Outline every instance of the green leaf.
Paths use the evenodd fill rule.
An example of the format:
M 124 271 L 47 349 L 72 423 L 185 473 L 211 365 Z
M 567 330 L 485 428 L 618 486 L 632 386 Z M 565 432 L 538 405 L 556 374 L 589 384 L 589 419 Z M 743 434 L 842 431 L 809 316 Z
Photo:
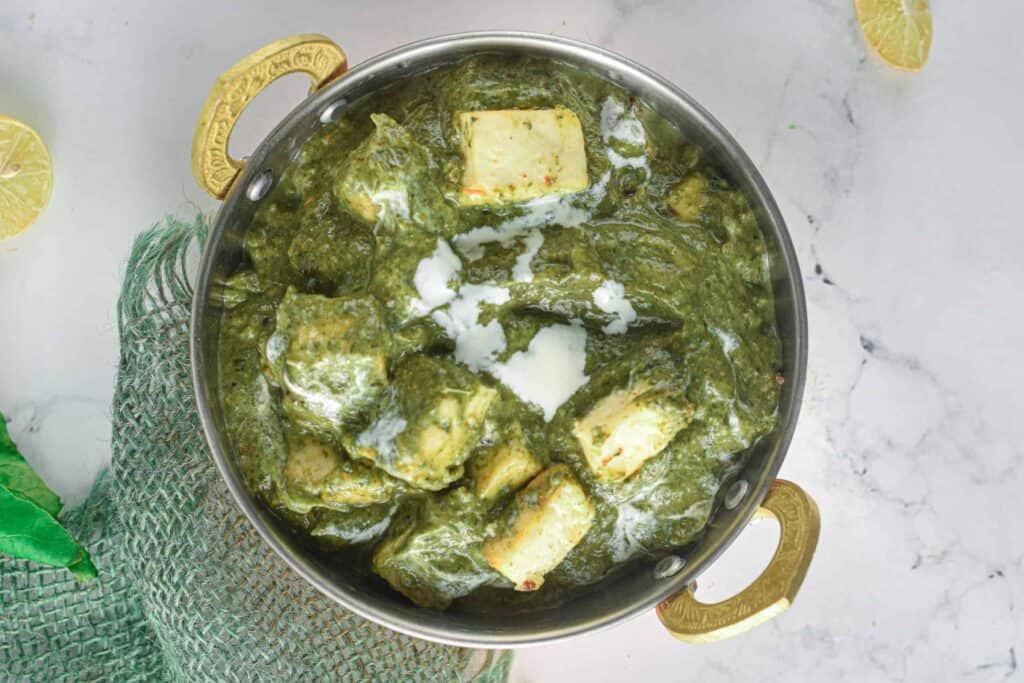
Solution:
M 61 507 L 59 497 L 46 486 L 18 452 L 7 431 L 4 416 L 0 413 L 0 551 L 18 557 L 50 565 L 66 567 L 79 579 L 86 580 L 98 575 L 88 553 L 55 518 Z
M 59 498 L 31 468 L 17 450 L 7 431 L 5 418 L 0 412 L 0 486 L 33 502 L 54 517 L 60 512 L 62 505 Z

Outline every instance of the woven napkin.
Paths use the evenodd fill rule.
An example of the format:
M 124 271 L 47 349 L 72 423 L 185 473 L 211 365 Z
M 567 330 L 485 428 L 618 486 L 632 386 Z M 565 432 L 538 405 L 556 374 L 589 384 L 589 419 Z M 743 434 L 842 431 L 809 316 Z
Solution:
M 188 324 L 192 294 L 190 266 L 206 238 L 207 222 L 201 216 L 190 222 L 169 219 L 138 237 L 128 263 L 117 313 L 121 346 L 112 416 L 112 464 L 84 504 L 60 519 L 89 550 L 100 578 L 80 584 L 67 571 L 0 557 L 0 672 L 16 680 L 37 681 L 107 680 L 242 681 L 453 682 L 498 683 L 507 679 L 512 656 L 444 646 L 408 637 L 366 621 L 329 600 L 302 580 L 265 544 L 237 506 L 217 472 L 202 435 L 190 377 Z

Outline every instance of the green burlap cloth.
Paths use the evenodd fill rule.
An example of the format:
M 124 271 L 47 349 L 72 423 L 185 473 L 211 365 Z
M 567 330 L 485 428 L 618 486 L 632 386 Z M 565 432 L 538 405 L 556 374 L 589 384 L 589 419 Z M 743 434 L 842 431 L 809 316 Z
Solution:
M 469 681 L 491 683 L 507 680 L 511 657 L 437 645 L 399 635 L 348 612 L 310 587 L 267 547 L 236 506 L 216 470 L 202 436 L 189 374 L 188 324 L 191 296 L 190 267 L 206 234 L 206 222 L 198 217 L 192 224 L 169 220 L 138 237 L 132 251 L 119 303 L 120 358 L 112 414 L 112 464 L 83 505 L 62 516 L 62 521 L 90 551 L 101 576 L 81 585 L 67 572 L 8 558 L 0 559 L 0 680 L 31 681 L 259 681 Z

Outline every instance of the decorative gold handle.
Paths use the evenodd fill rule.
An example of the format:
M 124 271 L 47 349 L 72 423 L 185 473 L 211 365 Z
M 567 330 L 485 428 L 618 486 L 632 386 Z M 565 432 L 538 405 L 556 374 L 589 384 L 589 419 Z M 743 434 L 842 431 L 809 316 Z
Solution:
M 777 549 L 768 565 L 757 579 L 740 593 L 719 603 L 707 604 L 699 602 L 694 595 L 696 584 L 691 584 L 681 592 L 658 605 L 657 614 L 670 633 L 678 639 L 690 643 L 707 643 L 725 639 L 745 632 L 785 611 L 793 602 L 806 574 L 815 550 L 820 532 L 820 518 L 817 505 L 800 487 L 789 481 L 778 479 L 772 483 L 765 498 L 755 514 L 755 518 L 775 517 L 780 525 L 780 537 Z
M 200 186 L 217 199 L 223 199 L 242 170 L 243 162 L 232 158 L 227 151 L 232 130 L 243 110 L 265 87 L 282 76 L 302 71 L 311 77 L 311 94 L 347 71 L 347 59 L 342 49 L 327 37 L 316 34 L 302 34 L 279 40 L 252 53 L 234 65 L 219 77 L 212 88 L 201 112 L 192 147 L 192 162 L 193 174 Z

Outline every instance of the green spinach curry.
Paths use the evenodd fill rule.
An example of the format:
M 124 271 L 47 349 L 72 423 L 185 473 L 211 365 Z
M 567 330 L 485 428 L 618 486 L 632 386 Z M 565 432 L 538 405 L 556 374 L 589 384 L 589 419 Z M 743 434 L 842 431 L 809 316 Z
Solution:
M 720 484 L 740 467 L 743 453 L 775 424 L 780 356 L 765 249 L 752 212 L 743 198 L 677 130 L 615 85 L 550 61 L 485 54 L 430 72 L 363 99 L 312 136 L 257 213 L 245 240 L 243 264 L 225 284 L 220 379 L 228 432 L 249 486 L 297 530 L 344 562 L 360 562 L 418 605 L 444 610 L 455 600 L 511 604 L 597 581 L 631 558 L 685 545 L 702 532 Z

